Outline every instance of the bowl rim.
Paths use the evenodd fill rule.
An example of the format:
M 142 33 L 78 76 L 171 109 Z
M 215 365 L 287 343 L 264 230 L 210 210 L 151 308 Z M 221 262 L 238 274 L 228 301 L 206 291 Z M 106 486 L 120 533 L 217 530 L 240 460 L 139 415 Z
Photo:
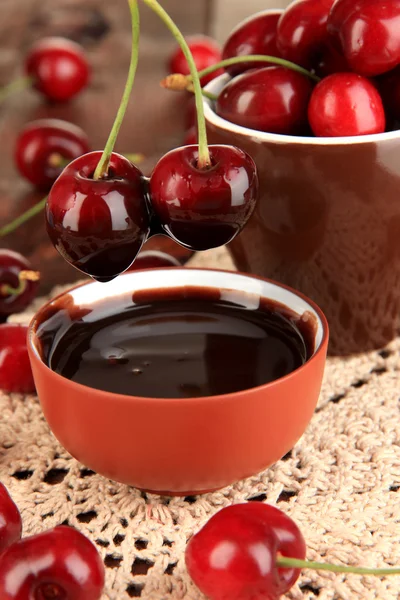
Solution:
M 249 138 L 254 141 L 299 146 L 330 146 L 335 147 L 383 142 L 393 140 L 400 140 L 400 129 L 387 132 L 355 136 L 325 137 L 312 137 L 293 135 L 287 135 L 265 132 L 252 129 L 233 123 L 224 119 L 218 115 L 213 108 L 213 101 L 203 96 L 203 104 L 206 121 L 220 129 L 224 129 L 234 134 Z M 205 90 L 214 94 L 218 94 L 225 85 L 232 79 L 227 72 L 213 79 L 205 86 Z M 268 66 L 267 62 L 264 66 Z
M 131 277 L 137 274 L 152 271 L 156 280 L 157 272 L 164 271 L 170 273 L 171 269 L 183 271 L 225 273 L 232 275 L 237 275 L 261 281 L 289 292 L 296 296 L 312 307 L 321 323 L 321 342 L 310 358 L 303 364 L 283 377 L 261 385 L 230 393 L 206 396 L 200 396 L 188 399 L 191 404 L 201 404 L 205 402 L 220 401 L 233 401 L 244 394 L 265 392 L 299 375 L 313 362 L 317 361 L 326 352 L 329 340 L 329 327 L 328 322 L 322 310 L 316 303 L 301 292 L 282 283 L 263 277 L 237 271 L 232 271 L 225 269 L 202 268 L 192 267 L 166 267 L 153 269 L 142 269 L 122 274 L 118 277 Z M 84 286 L 96 283 L 89 280 L 70 287 L 42 305 L 32 318 L 28 326 L 27 337 L 28 347 L 44 369 L 53 377 L 63 379 L 74 389 L 83 394 L 87 389 L 108 401 L 109 397 L 116 397 L 119 401 L 147 403 L 151 402 L 155 403 L 159 402 L 172 404 L 181 403 L 186 399 L 178 398 L 166 398 L 129 395 L 110 392 L 85 385 L 66 378 L 49 367 L 42 359 L 34 342 L 37 325 L 41 322 L 40 317 L 52 303 L 57 301 L 64 296 Z

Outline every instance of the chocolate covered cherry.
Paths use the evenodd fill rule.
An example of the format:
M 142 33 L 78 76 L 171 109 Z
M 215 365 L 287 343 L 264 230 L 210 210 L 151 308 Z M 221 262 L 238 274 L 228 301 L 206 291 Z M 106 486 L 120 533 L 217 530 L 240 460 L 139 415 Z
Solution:
M 193 250 L 204 250 L 220 246 L 229 242 L 239 233 L 250 217 L 255 207 L 258 188 L 258 180 L 254 162 L 245 152 L 232 146 L 215 145 L 209 146 L 212 165 L 208 168 L 198 168 L 198 145 L 192 145 L 175 149 L 166 154 L 156 165 L 150 179 L 150 190 L 153 208 L 163 229 L 176 241 L 182 245 Z
M 267 55 L 279 57 L 280 53 L 277 48 L 276 39 L 277 25 L 283 10 L 274 10 L 263 13 L 254 15 L 247 19 L 233 30 L 224 45 L 221 58 L 225 59 L 245 55 Z M 259 62 L 247 62 L 225 67 L 226 70 L 232 77 L 252 68 L 258 68 L 261 66 Z
M 29 537 L 17 542 L 5 550 L 1 557 L 0 564 L 0 600 L 100 600 L 104 584 L 104 567 L 101 559 L 94 545 L 80 532 L 70 527 L 64 526 L 59 526 L 43 533 Z
M 186 563 L 190 576 L 202 592 L 211 600 L 277 600 L 292 587 L 299 575 L 299 569 L 289 568 L 278 568 L 277 561 L 278 555 L 301 559 L 305 559 L 306 547 L 304 539 L 297 525 L 287 516 L 275 507 L 257 502 L 228 506 L 215 514 L 198 533 L 191 538 L 186 550 Z
M 15 158 L 17 166 L 21 174 L 34 185 L 40 188 L 46 189 L 50 188 L 65 166 L 65 161 L 68 162 L 90 151 L 89 141 L 83 130 L 77 126 L 65 121 L 54 119 L 44 119 L 28 123 L 20 133 L 17 140 L 15 151 Z
M 328 21 L 328 31 L 340 42 L 342 50 L 352 70 L 359 74 L 370 77 L 384 73 L 396 67 L 400 62 L 400 0 L 337 0 L 333 6 Z
M 60 102 L 68 101 L 82 90 L 88 84 L 90 73 L 89 66 L 83 49 L 79 44 L 64 38 L 52 37 L 40 40 L 32 47 L 26 57 L 25 66 L 26 74 L 32 78 L 34 87 L 51 101 Z
M 309 78 L 295 71 L 282 67 L 267 67 L 244 73 L 230 81 L 222 90 L 218 97 L 216 104 L 216 111 L 219 116 L 238 125 L 256 130 L 280 134 L 302 134 L 307 124 L 307 111 L 309 99 L 312 93 L 313 85 Z
M 83 272 L 100 281 L 109 281 L 128 269 L 138 254 L 149 233 L 149 214 L 146 199 L 145 181 L 141 171 L 120 154 L 112 153 L 107 177 L 95 180 L 93 176 L 102 152 L 92 152 L 76 159 L 66 167 L 51 189 L 46 206 L 46 217 L 48 233 L 55 247 L 66 260 Z

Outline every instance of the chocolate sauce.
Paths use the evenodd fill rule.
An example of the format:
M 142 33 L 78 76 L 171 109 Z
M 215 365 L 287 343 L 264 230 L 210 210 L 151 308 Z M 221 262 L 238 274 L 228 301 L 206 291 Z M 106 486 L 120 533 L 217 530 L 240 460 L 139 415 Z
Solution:
M 57 319 L 50 318 L 47 325 L 37 334 L 42 344 L 43 357 L 52 369 L 67 378 L 93 388 L 123 394 L 148 397 L 175 398 L 191 398 L 229 393 L 255 387 L 285 376 L 302 365 L 314 351 L 315 319 L 303 319 L 282 305 L 268 300 L 254 301 L 255 296 L 237 293 L 234 302 L 223 300 L 218 290 L 203 288 L 177 288 L 136 293 L 133 298 L 107 300 L 95 304 L 92 311 L 75 311 L 71 320 L 71 306 L 57 313 Z

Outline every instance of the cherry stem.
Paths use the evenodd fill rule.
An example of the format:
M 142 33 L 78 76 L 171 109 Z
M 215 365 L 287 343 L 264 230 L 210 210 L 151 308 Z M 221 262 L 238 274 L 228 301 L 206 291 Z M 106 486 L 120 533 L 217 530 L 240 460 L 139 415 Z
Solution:
M 9 96 L 15 93 L 32 86 L 34 79 L 29 76 L 24 76 L 26 77 L 21 77 L 13 81 L 7 85 L 0 89 L 0 103 L 4 100 Z
M 17 229 L 18 227 L 42 211 L 46 205 L 47 197 L 45 197 L 32 207 L 12 221 L 8 224 L 0 228 L 0 238 L 3 237 Z
M 400 568 L 382 568 L 378 569 L 370 568 L 347 566 L 316 562 L 292 558 L 283 556 L 279 556 L 277 559 L 277 566 L 283 568 L 297 568 L 302 569 L 304 568 L 316 570 L 322 570 L 339 573 L 347 573 L 365 575 L 371 575 L 380 576 L 400 574 Z
M 198 74 L 200 78 L 213 73 L 218 70 L 229 66 L 252 61 L 253 62 L 264 62 L 279 65 L 298 72 L 308 77 L 317 82 L 321 81 L 321 78 L 300 66 L 296 64 L 281 58 L 265 55 L 241 55 L 243 56 L 234 57 L 227 59 L 225 59 L 199 72 Z M 191 76 L 187 76 L 189 82 L 191 80 Z
M 198 166 L 200 169 L 210 167 L 211 161 L 207 141 L 206 125 L 205 121 L 202 96 L 202 92 L 199 74 L 196 67 L 191 51 L 184 37 L 177 26 L 168 14 L 156 0 L 143 0 L 143 2 L 157 14 L 171 32 L 177 41 L 187 61 L 190 70 L 191 80 L 194 90 L 197 116 L 198 132 Z
M 121 127 L 129 101 L 134 82 L 138 62 L 140 27 L 140 20 L 137 0 L 128 0 L 131 15 L 132 31 L 132 44 L 130 65 L 127 80 L 120 105 L 112 128 L 101 158 L 97 166 L 93 177 L 95 180 L 104 177 L 107 173 L 109 164 L 119 131 Z
M 13 287 L 8 284 L 4 284 L 0 286 L 0 294 L 4 296 L 17 296 L 22 294 L 25 290 L 27 286 L 27 281 L 38 281 L 40 278 L 40 273 L 36 271 L 27 270 L 23 270 L 19 273 L 18 280 L 19 278 L 19 283 L 17 287 Z

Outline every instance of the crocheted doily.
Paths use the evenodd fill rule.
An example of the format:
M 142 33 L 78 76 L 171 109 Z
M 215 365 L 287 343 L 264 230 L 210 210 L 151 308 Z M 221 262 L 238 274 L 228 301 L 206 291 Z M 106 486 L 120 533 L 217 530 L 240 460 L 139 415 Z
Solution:
M 44 420 L 37 397 L 0 394 L 0 480 L 6 485 L 21 511 L 26 536 L 66 522 L 79 529 L 95 543 L 104 559 L 106 570 L 105 600 L 121 600 L 136 597 L 154 600 L 203 599 L 190 580 L 184 565 L 184 550 L 188 540 L 219 508 L 242 501 L 261 500 L 278 506 L 298 523 L 307 541 L 309 559 L 353 565 L 376 566 L 400 564 L 400 376 L 400 338 L 383 350 L 347 359 L 332 358 L 328 360 L 323 387 L 317 410 L 306 432 L 290 453 L 267 471 L 216 492 L 197 497 L 169 498 L 148 494 L 103 478 L 78 463 L 56 441 Z M 298 582 L 285 598 L 293 600 L 398 600 L 400 580 L 396 576 L 387 578 L 348 576 L 304 570 Z M 215 251 L 196 256 L 192 264 L 233 268 L 226 251 Z M 12 321 L 28 322 L 33 313 L 46 299 L 40 298 L 25 314 L 13 316 Z

